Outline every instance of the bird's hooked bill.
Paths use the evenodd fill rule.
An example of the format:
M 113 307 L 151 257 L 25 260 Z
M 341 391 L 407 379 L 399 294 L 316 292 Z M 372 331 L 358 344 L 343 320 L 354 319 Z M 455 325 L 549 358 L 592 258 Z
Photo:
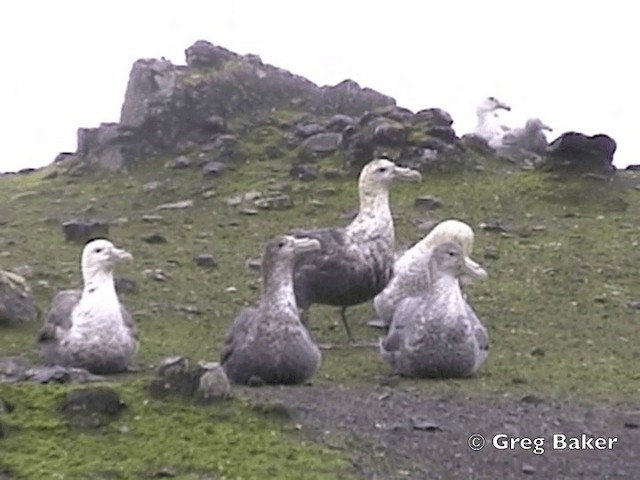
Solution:
M 320 250 L 321 246 L 319 240 L 311 238 L 294 238 L 294 248 L 296 252 L 304 252 L 315 251 Z
M 396 167 L 395 172 L 396 176 L 401 179 L 405 179 L 408 180 L 422 182 L 422 176 L 420 172 L 409 168 L 401 167 Z
M 464 272 L 471 276 L 471 277 L 483 279 L 487 278 L 487 272 L 476 262 L 466 255 L 464 258 L 463 267 Z
M 132 254 L 125 250 L 116 248 L 113 248 L 110 253 L 111 253 L 111 257 L 115 260 L 122 261 L 129 261 L 133 260 L 133 258 Z

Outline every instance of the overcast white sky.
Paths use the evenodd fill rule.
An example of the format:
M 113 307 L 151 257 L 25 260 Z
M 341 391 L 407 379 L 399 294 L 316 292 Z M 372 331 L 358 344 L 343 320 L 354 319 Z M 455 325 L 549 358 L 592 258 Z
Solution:
M 554 129 L 548 139 L 571 129 L 588 134 L 607 133 L 619 143 L 614 162 L 619 168 L 640 161 L 636 113 L 640 108 L 640 68 L 638 64 L 640 33 L 634 2 L 608 1 L 537 0 L 533 2 L 486 0 L 397 0 L 393 2 L 334 0 L 312 1 L 290 0 L 182 0 L 178 2 L 135 0 L 111 0 L 100 2 L 81 0 L 18 0 L 0 2 L 0 171 L 46 165 L 61 151 L 76 151 L 76 129 L 118 120 L 131 65 L 137 58 L 164 56 L 175 63 L 184 64 L 184 49 L 200 38 L 237 52 L 259 54 L 263 61 L 305 76 L 317 84 L 336 84 L 347 77 L 396 98 L 399 105 L 415 110 L 440 106 L 452 114 L 457 135 L 473 131 L 476 106 L 483 97 L 493 95 L 512 106 L 512 112 L 501 115 L 505 124 L 518 128 L 529 116 L 537 116 Z

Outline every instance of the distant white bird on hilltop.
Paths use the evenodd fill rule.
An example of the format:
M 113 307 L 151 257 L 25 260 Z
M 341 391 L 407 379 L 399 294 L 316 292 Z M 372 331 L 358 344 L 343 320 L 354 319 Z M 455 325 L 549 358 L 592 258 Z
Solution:
M 503 110 L 510 111 L 511 107 L 492 96 L 484 99 L 478 106 L 476 110 L 477 118 L 477 124 L 473 133 L 487 141 L 489 145 L 495 148 L 495 143 L 498 142 L 504 133 L 508 128 L 502 125 L 497 111 L 501 109 Z

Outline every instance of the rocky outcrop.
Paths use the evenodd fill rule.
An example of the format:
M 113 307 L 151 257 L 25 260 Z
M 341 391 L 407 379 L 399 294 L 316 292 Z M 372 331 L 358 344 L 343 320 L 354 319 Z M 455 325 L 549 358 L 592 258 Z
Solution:
M 37 318 L 37 310 L 32 295 L 31 291 L 24 278 L 14 273 L 8 271 L 0 270 L 0 326 L 7 325 L 14 325 L 18 323 L 32 321 Z
M 542 169 L 559 172 L 568 172 L 606 174 L 615 173 L 615 168 L 612 163 L 614 154 L 617 146 L 615 141 L 609 136 L 602 134 L 590 136 L 575 132 L 568 132 L 563 134 L 549 145 L 545 158 L 541 165 Z
M 270 65 L 266 65 L 255 55 L 239 55 L 205 41 L 200 40 L 186 50 L 186 66 L 177 66 L 164 59 L 142 59 L 135 62 L 131 71 L 119 123 L 105 123 L 96 128 L 81 128 L 78 132 L 78 156 L 88 165 L 94 165 L 113 170 L 117 170 L 147 158 L 162 154 L 179 154 L 193 150 L 194 146 L 213 144 L 218 136 L 227 133 L 227 120 L 249 114 L 253 117 L 277 109 L 298 109 L 321 115 L 361 115 L 366 111 L 382 106 L 395 105 L 394 99 L 347 80 L 335 86 L 320 87 L 304 78 Z

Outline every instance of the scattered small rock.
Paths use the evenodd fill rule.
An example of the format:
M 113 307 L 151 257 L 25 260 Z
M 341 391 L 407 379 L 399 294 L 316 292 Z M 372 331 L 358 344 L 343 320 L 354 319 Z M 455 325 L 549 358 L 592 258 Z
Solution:
M 165 165 L 166 167 L 172 169 L 185 169 L 191 166 L 191 159 L 186 156 L 180 156 L 168 161 Z
M 490 232 L 497 232 L 506 233 L 512 230 L 504 225 L 499 221 L 494 222 L 483 222 L 478 225 L 479 228 Z
M 205 372 L 201 375 L 196 393 L 196 399 L 202 403 L 211 403 L 230 398 L 231 387 L 225 371 L 218 362 L 206 362 L 202 361 L 197 364 Z
M 411 425 L 414 430 L 433 431 L 441 430 L 439 424 L 435 422 L 431 419 L 427 417 L 419 416 L 415 416 L 410 418 Z
M 68 392 L 61 408 L 62 413 L 71 425 L 77 428 L 98 428 L 112 422 L 126 406 L 125 402 L 121 400 L 118 394 L 112 389 L 108 387 L 94 387 L 92 388 L 75 389 Z
M 214 190 L 208 190 L 202 193 L 202 197 L 205 199 L 208 199 L 213 197 L 217 195 L 217 192 Z
M 534 474 L 536 470 L 535 471 L 535 467 L 529 464 L 523 464 L 522 467 L 522 472 L 525 474 Z
M 168 203 L 160 205 L 155 208 L 156 211 L 167 210 L 185 209 L 193 206 L 193 200 L 184 200 L 179 202 Z
M 167 280 L 167 275 L 160 269 L 147 269 L 143 271 L 143 274 L 146 278 L 154 280 L 159 282 L 163 282 Z
M 34 321 L 37 317 L 37 312 L 30 288 L 25 279 L 21 276 L 9 271 L 0 270 L 0 325 L 14 325 L 20 323 Z
M 109 231 L 109 224 L 105 221 L 94 219 L 75 219 L 64 222 L 62 226 L 63 233 L 67 242 L 75 242 L 84 244 L 91 239 L 108 237 Z
M 261 270 L 261 259 L 259 258 L 255 258 L 253 259 L 247 259 L 245 263 L 246 267 L 250 270 L 259 271 Z
M 294 165 L 289 172 L 290 176 L 302 181 L 307 182 L 315 180 L 317 177 L 317 171 L 314 167 L 306 165 Z
M 163 222 L 164 218 L 163 216 L 159 215 L 143 215 L 142 218 L 142 222 L 147 223 L 156 223 Z
M 499 252 L 497 247 L 495 246 L 489 245 L 485 247 L 484 252 L 484 257 L 487 259 L 498 259 L 499 257 Z
M 531 352 L 531 355 L 535 357 L 541 357 L 545 356 L 545 351 L 543 348 L 539 347 L 535 347 Z
M 52 366 L 39 366 L 28 369 L 20 379 L 23 381 L 31 381 L 39 383 L 83 383 L 93 381 L 104 381 L 105 377 L 93 374 L 87 370 L 82 368 L 65 367 L 58 365 Z
M 280 210 L 287 209 L 293 207 L 293 202 L 290 196 L 281 192 L 280 194 L 277 194 L 256 199 L 253 203 L 256 206 L 263 209 Z
M 178 305 L 174 308 L 179 311 L 187 314 L 196 315 L 200 315 L 202 314 L 202 310 L 197 307 L 198 306 L 192 305 Z
M 629 308 L 636 310 L 640 310 L 640 301 L 629 301 L 627 304 Z
M 217 161 L 210 161 L 205 164 L 202 168 L 203 175 L 208 176 L 220 176 L 226 167 L 224 163 Z
M 159 181 L 152 181 L 143 185 L 142 189 L 144 193 L 149 193 L 154 191 L 160 188 L 163 184 L 163 182 Z
M 424 197 L 419 197 L 415 199 L 414 204 L 414 208 L 422 210 L 432 210 L 440 208 L 442 206 L 442 202 L 438 198 L 431 196 L 422 196 Z
M 207 253 L 201 253 L 194 256 L 194 260 L 195 264 L 201 267 L 210 267 L 208 268 L 215 267 L 217 264 L 214 255 Z
M 158 478 L 172 478 L 176 477 L 178 474 L 178 470 L 172 467 L 163 467 L 153 473 L 153 477 Z
M 167 239 L 161 234 L 157 233 L 153 233 L 151 234 L 145 235 L 141 237 L 142 240 L 147 243 L 152 244 L 165 244 L 167 243 Z

